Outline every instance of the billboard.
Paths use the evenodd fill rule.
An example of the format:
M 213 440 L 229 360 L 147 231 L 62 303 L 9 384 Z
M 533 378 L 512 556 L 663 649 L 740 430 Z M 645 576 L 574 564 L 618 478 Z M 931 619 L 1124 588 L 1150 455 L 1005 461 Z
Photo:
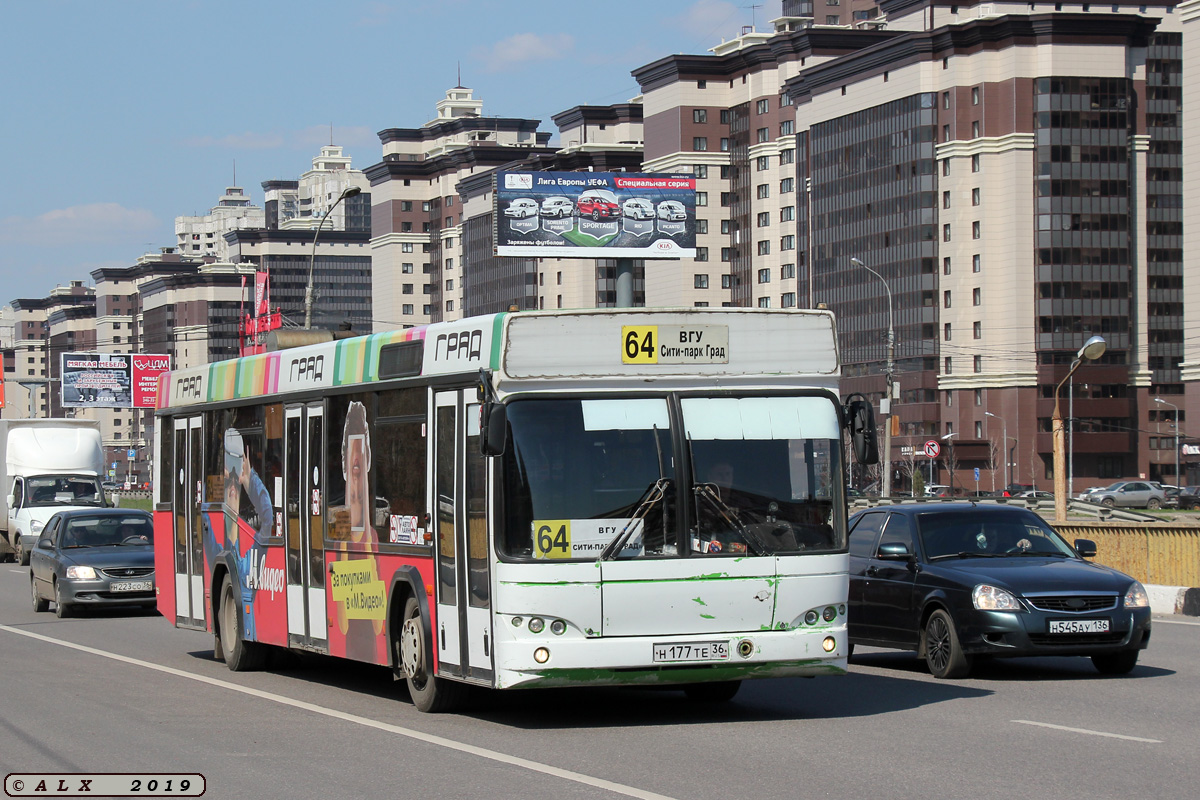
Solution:
M 494 221 L 497 256 L 593 258 L 682 258 L 695 256 L 695 179 L 693 175 L 575 172 L 500 172 L 496 174 Z
M 170 356 L 158 354 L 63 353 L 61 359 L 61 405 L 65 408 L 155 408 L 157 401 L 158 376 L 170 370 Z

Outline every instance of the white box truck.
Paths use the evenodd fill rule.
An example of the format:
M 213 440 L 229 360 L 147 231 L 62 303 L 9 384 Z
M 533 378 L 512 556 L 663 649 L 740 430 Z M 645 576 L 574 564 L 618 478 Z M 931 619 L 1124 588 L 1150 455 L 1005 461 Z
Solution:
M 99 507 L 107 504 L 101 485 L 104 457 L 99 422 L 92 420 L 54 419 L 0 420 L 0 485 L 5 492 L 6 510 L 0 517 L 0 561 L 14 557 L 27 566 L 30 552 L 47 520 L 56 513 L 68 508 L 92 506 Z

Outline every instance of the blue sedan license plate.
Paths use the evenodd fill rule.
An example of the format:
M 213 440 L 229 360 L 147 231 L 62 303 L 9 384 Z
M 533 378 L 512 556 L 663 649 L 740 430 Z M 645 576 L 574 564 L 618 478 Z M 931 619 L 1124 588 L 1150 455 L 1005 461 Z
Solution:
M 117 593 L 124 592 L 132 592 L 153 591 L 153 582 L 149 580 L 143 581 L 129 581 L 115 582 L 111 583 L 109 588 L 111 592 Z
M 1081 620 L 1053 619 L 1049 622 L 1049 634 L 1085 634 L 1106 633 L 1110 632 L 1110 619 L 1085 619 Z

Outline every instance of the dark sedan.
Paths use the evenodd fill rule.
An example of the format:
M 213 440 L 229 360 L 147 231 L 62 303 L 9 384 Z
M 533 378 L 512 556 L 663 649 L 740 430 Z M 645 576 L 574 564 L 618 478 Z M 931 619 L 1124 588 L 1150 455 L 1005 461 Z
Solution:
M 115 508 L 66 510 L 50 518 L 30 556 L 31 595 L 34 610 L 40 612 L 48 610 L 50 600 L 54 602 L 57 617 L 69 617 L 77 607 L 141 607 L 152 608 L 156 607 L 152 517 L 148 512 Z
M 968 676 L 974 657 L 1089 656 L 1100 673 L 1118 674 L 1131 672 L 1150 637 L 1150 605 L 1143 585 L 1115 570 L 1085 561 L 1083 556 L 1095 556 L 1095 543 L 1080 538 L 1072 548 L 1040 517 L 1025 509 L 957 503 L 933 508 L 917 505 L 865 510 L 851 518 L 848 629 L 851 644 L 918 650 L 935 678 L 955 678 Z

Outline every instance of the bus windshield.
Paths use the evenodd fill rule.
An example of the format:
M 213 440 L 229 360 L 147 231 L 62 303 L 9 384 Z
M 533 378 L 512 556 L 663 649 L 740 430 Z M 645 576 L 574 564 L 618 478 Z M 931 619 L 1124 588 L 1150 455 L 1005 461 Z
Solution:
M 732 555 L 753 556 L 837 551 L 844 548 L 843 524 L 835 524 L 841 445 L 836 409 L 828 397 L 682 397 L 673 424 L 669 398 L 604 399 L 516 399 L 507 408 L 512 437 L 503 459 L 505 525 L 497 543 L 502 554 L 510 558 L 544 560 Z M 686 464 L 676 464 L 680 453 Z

